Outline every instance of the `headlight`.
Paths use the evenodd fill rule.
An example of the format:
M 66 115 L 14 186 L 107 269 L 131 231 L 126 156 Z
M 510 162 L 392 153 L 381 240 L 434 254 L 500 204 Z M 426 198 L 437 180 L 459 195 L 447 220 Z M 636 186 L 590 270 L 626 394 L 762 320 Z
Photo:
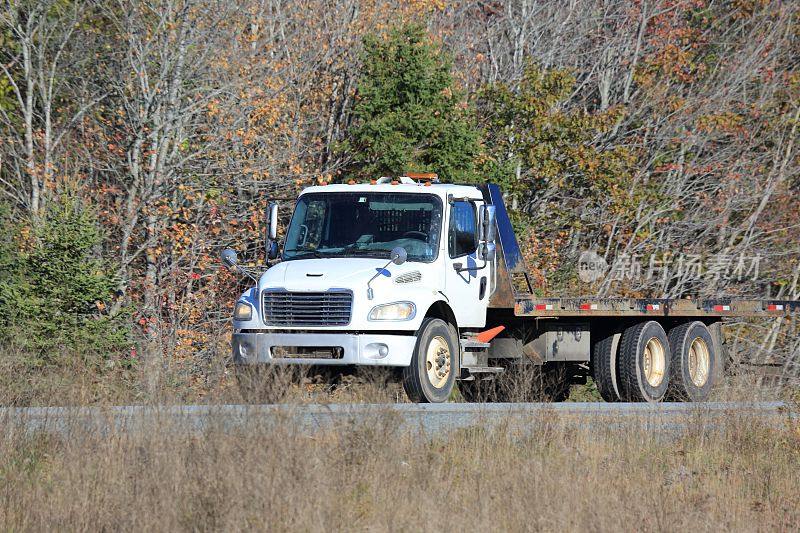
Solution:
M 251 305 L 247 303 L 243 302 L 237 302 L 235 306 L 234 312 L 233 316 L 235 320 L 240 321 L 249 321 L 252 317 L 252 313 L 253 309 Z
M 368 316 L 369 321 L 391 320 L 398 321 L 410 320 L 414 318 L 416 311 L 415 305 L 411 302 L 397 302 L 393 303 L 380 305 L 373 307 Z

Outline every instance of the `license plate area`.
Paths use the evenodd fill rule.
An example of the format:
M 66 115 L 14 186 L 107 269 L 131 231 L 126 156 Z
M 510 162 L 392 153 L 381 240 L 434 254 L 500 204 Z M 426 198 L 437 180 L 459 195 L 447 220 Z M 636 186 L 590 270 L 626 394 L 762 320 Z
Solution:
M 270 349 L 272 358 L 296 358 L 319 359 L 343 359 L 343 348 L 335 346 L 274 346 Z

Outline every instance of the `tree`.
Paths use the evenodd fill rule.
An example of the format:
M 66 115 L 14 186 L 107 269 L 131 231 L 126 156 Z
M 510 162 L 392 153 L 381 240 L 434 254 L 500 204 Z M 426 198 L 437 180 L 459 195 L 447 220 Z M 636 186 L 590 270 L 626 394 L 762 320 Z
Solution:
M 629 148 L 603 145 L 602 138 L 615 124 L 619 114 L 617 109 L 593 112 L 568 106 L 567 101 L 576 83 L 576 77 L 567 69 L 544 69 L 529 63 L 516 89 L 505 83 L 496 83 L 485 87 L 481 97 L 481 115 L 486 133 L 486 150 L 482 162 L 482 175 L 501 186 L 508 196 L 519 233 L 541 243 L 542 235 L 553 239 L 555 245 L 544 246 L 535 257 L 536 266 L 549 270 L 551 279 L 565 277 L 563 270 L 575 262 L 559 260 L 582 235 L 596 243 L 610 217 L 620 215 L 629 223 L 635 218 L 636 204 L 648 193 L 650 202 L 656 201 L 651 191 L 641 188 L 633 179 L 634 156 Z
M 3 237 L 0 247 L 0 317 L 0 338 L 26 349 L 37 364 L 59 363 L 58 355 L 62 349 L 88 357 L 96 353 L 102 359 L 130 348 L 128 316 L 125 312 L 112 313 L 118 282 L 112 264 L 96 255 L 104 236 L 100 232 L 96 214 L 76 197 L 66 195 L 51 203 L 43 218 L 29 225 L 14 223 L 9 208 L 4 208 L 0 214 Z
M 439 47 L 432 44 L 423 26 L 412 24 L 390 30 L 387 38 L 374 34 L 366 37 L 363 69 L 358 83 L 356 101 L 352 113 L 353 124 L 350 130 L 349 139 L 340 149 L 350 151 L 353 157 L 352 170 L 361 176 L 397 175 L 409 170 L 437 172 L 444 181 L 461 181 L 473 178 L 475 159 L 479 151 L 479 135 L 469 107 L 463 100 L 463 94 L 455 88 L 451 71 L 451 60 Z
M 86 5 L 82 2 L 65 2 L 53 0 L 6 2 L 0 9 L 0 94 L 0 137 L 7 148 L 7 158 L 4 173 L 0 175 L 1 191 L 18 205 L 25 207 L 36 219 L 44 203 L 46 189 L 51 186 L 57 170 L 58 154 L 68 136 L 87 112 L 105 96 L 101 93 L 91 92 L 80 98 L 72 94 L 72 83 L 79 85 L 84 65 L 80 64 L 87 57 L 82 50 L 74 50 L 74 42 L 85 18 Z

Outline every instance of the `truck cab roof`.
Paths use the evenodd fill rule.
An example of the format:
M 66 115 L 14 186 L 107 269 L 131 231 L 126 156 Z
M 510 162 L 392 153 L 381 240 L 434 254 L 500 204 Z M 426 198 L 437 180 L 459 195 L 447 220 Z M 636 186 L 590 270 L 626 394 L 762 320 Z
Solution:
M 439 183 L 420 183 L 407 180 L 393 184 L 389 182 L 385 183 L 336 184 L 315 186 L 308 187 L 301 192 L 301 196 L 305 194 L 314 193 L 352 193 L 369 192 L 392 193 L 435 194 L 445 199 L 449 195 L 479 200 L 483 198 L 481 191 L 476 186 Z

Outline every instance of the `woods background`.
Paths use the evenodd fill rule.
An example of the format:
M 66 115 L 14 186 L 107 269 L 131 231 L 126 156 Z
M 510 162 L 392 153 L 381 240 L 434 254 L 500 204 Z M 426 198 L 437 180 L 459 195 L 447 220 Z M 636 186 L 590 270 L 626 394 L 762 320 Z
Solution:
M 796 3 L 744 0 L 455 2 L 143 0 L 4 2 L 0 14 L 0 220 L 0 324 L 3 400 L 14 403 L 48 402 L 77 379 L 77 391 L 89 401 L 115 396 L 117 388 L 141 398 L 167 387 L 181 396 L 201 396 L 225 386 L 229 312 L 244 283 L 217 265 L 221 248 L 236 247 L 252 264 L 263 262 L 263 213 L 270 196 L 293 197 L 306 185 L 415 170 L 437 172 L 447 181 L 494 181 L 502 184 L 540 294 L 777 297 L 796 300 L 800 291 L 800 183 L 798 143 L 800 116 L 800 8 Z M 736 361 L 772 365 L 785 381 L 797 378 L 800 359 L 797 319 L 777 319 L 768 323 L 733 322 L 726 331 Z M 584 283 L 577 274 L 579 254 L 592 250 L 613 267 L 627 260 L 658 268 L 658 276 L 621 275 Z

